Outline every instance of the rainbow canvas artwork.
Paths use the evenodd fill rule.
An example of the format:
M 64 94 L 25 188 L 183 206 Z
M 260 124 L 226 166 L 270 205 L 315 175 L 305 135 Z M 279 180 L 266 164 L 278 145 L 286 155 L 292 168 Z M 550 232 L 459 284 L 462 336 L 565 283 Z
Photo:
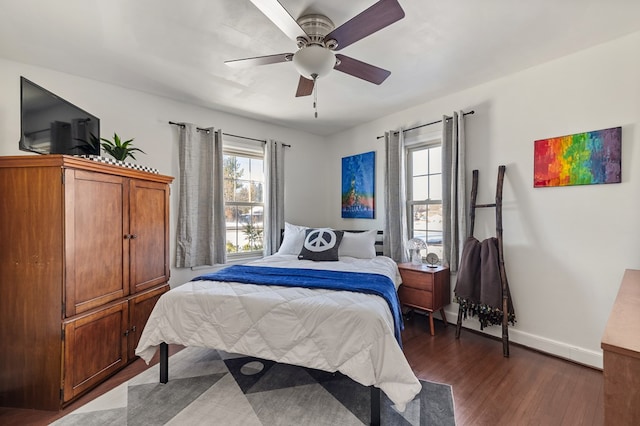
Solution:
M 617 183 L 621 183 L 621 127 L 606 129 L 534 141 L 534 187 L 547 187 Z

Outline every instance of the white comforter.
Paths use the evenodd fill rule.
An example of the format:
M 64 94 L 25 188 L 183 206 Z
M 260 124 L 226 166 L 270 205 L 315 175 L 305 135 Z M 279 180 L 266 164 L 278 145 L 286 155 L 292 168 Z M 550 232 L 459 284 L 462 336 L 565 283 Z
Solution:
M 192 281 L 173 289 L 159 299 L 143 331 L 136 353 L 148 363 L 161 342 L 192 346 L 205 347 L 333 372 L 339 371 L 365 386 L 373 385 L 382 389 L 400 410 L 422 389 L 394 336 L 393 318 L 386 301 L 379 296 L 343 291 L 205 281 Z M 323 262 L 301 261 L 291 255 L 275 255 L 250 263 L 259 266 L 323 269 L 384 274 L 399 285 L 397 265 L 390 259 L 380 256 L 370 259 L 341 258 L 340 262 Z

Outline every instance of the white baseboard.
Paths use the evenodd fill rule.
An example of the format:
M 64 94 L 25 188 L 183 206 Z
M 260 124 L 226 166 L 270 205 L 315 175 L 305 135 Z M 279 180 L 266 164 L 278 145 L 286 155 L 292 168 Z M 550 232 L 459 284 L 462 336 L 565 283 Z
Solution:
M 603 369 L 603 356 L 601 351 L 595 351 L 571 345 L 544 337 L 521 331 L 513 327 L 509 327 L 509 341 L 542 352 L 588 366 L 599 369 Z M 493 326 L 480 330 L 479 322 L 474 318 L 467 318 L 463 323 L 463 328 L 467 328 L 488 335 L 497 337 L 501 339 L 502 335 L 501 327 L 497 326 Z M 446 311 L 448 323 L 455 326 L 457 322 L 458 313 L 456 309 L 455 313 L 451 311 Z M 439 317 L 439 313 L 434 314 Z

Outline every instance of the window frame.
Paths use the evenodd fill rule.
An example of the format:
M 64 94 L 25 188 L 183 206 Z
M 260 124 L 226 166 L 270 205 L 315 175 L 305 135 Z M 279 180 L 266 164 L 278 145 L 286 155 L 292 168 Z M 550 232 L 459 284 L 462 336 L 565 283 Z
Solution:
M 440 206 L 441 209 L 443 204 L 441 189 L 441 199 L 426 198 L 417 200 L 412 198 L 413 190 L 414 173 L 413 168 L 413 157 L 416 152 L 438 148 L 442 148 L 442 143 L 441 138 L 437 138 L 425 138 L 405 146 L 405 193 L 408 239 L 415 238 L 415 229 L 414 224 L 413 211 L 416 206 L 424 206 L 428 213 L 430 206 Z M 435 243 L 429 244 L 429 228 L 427 219 L 425 231 L 426 231 L 425 239 L 428 246 L 428 252 L 436 251 L 442 258 L 442 239 L 439 244 Z M 440 175 L 442 180 L 443 169 L 442 168 L 442 158 L 440 158 L 440 173 L 431 173 L 429 164 L 427 161 L 427 172 L 424 176 L 431 176 Z M 444 230 L 434 230 L 434 232 L 439 232 L 443 236 Z M 429 189 L 427 187 L 427 196 L 430 197 Z
M 254 149 L 244 149 L 235 146 L 231 147 L 227 146 L 223 146 L 223 158 L 230 156 L 259 160 L 263 161 L 263 168 L 262 173 L 263 177 L 262 184 L 262 202 L 240 201 L 236 201 L 228 202 L 223 196 L 224 206 L 226 211 L 227 206 L 233 206 L 237 208 L 242 207 L 248 207 L 252 209 L 255 207 L 261 207 L 263 210 L 263 221 L 266 195 L 266 169 L 264 151 L 261 152 Z M 262 228 L 262 246 L 259 250 L 226 252 L 228 261 L 234 261 L 245 260 L 264 257 L 264 221 L 261 230 Z M 228 240 L 226 234 L 226 219 L 225 221 L 225 251 L 227 246 Z M 235 233 L 242 232 L 240 229 L 236 229 Z

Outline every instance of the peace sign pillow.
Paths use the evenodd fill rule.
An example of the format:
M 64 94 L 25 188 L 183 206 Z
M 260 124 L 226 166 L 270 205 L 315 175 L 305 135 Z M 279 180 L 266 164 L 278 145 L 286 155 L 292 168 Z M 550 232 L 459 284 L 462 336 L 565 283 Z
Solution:
M 305 235 L 303 246 L 297 258 L 301 260 L 326 261 L 339 261 L 339 247 L 345 232 L 326 228 L 319 229 L 307 229 Z

